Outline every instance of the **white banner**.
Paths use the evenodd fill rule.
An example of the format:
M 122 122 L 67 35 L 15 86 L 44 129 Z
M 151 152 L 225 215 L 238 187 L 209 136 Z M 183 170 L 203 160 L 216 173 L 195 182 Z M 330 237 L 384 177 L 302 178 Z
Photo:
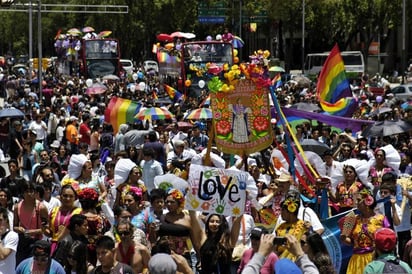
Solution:
M 227 216 L 239 216 L 243 214 L 245 207 L 247 182 L 248 178 L 248 173 L 236 170 L 219 169 L 212 167 L 196 165 L 191 165 L 188 182 L 189 182 L 189 191 L 186 195 L 186 209 L 220 214 Z

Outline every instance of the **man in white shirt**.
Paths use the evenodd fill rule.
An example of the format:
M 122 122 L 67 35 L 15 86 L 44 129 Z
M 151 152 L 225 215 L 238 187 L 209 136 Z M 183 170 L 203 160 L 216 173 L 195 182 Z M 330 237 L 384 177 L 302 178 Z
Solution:
M 167 158 L 167 166 L 168 170 L 170 170 L 172 166 L 172 162 L 173 160 L 177 160 L 183 164 L 185 160 L 190 159 L 191 159 L 196 155 L 195 151 L 185 149 L 185 145 L 184 141 L 178 140 L 174 140 L 173 143 L 174 149 L 168 153 Z
M 154 159 L 155 155 L 154 154 L 154 150 L 151 148 L 143 148 L 142 152 L 143 156 L 143 160 L 141 161 L 140 166 L 142 169 L 142 178 L 148 191 L 151 192 L 155 187 L 154 182 L 154 178 L 159 175 L 163 175 L 164 174 L 163 169 L 161 163 L 155 160 Z
M 0 249 L 0 274 L 4 274 L 15 273 L 16 261 L 16 254 L 18 243 L 19 238 L 17 233 L 10 230 L 10 226 L 8 217 L 8 213 L 6 208 L 0 208 L 0 232 L 1 236 Z

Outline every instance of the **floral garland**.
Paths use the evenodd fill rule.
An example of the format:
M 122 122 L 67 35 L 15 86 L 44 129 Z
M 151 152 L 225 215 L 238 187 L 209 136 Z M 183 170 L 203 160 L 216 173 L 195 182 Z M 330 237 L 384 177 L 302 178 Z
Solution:
M 61 183 L 62 187 L 66 185 L 71 185 L 71 187 L 75 190 L 76 194 L 79 194 L 81 190 L 79 183 L 75 179 L 68 177 L 67 177 L 63 179 Z
M 172 189 L 168 191 L 168 196 L 171 195 L 175 201 L 176 200 L 178 203 L 180 208 L 183 208 L 185 203 L 185 199 L 183 194 L 180 190 L 176 189 Z
M 283 207 L 287 209 L 290 213 L 292 213 L 296 212 L 299 206 L 299 202 L 301 202 L 296 200 L 296 199 L 290 197 L 286 199 L 285 199 L 283 203 Z
M 122 190 L 121 194 L 122 200 L 123 201 L 125 197 L 128 193 L 133 193 L 139 197 L 142 197 L 143 195 L 143 191 L 140 187 L 136 186 L 134 186 L 127 184 Z
M 99 196 L 96 190 L 92 188 L 85 188 L 79 192 L 78 197 L 79 195 L 79 200 L 86 200 L 97 201 L 99 197 Z
M 368 189 L 364 188 L 359 192 L 360 198 L 361 196 L 360 202 L 365 202 L 363 203 L 367 206 L 371 206 L 374 202 L 375 201 L 371 193 Z

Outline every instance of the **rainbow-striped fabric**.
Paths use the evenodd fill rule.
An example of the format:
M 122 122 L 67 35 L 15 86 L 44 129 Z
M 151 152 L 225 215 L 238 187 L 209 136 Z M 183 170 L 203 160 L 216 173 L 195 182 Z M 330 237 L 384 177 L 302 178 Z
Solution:
M 317 96 L 321 106 L 324 111 L 332 115 L 348 117 L 351 117 L 357 106 L 357 102 L 352 93 L 348 79 L 346 77 L 344 63 L 337 44 L 336 43 L 325 62 L 319 77 L 317 85 Z
M 164 89 L 169 96 L 171 100 L 176 101 L 177 101 L 182 98 L 182 93 L 179 92 L 179 91 L 172 87 L 166 84 L 164 84 Z
M 105 111 L 105 122 L 110 123 L 113 127 L 114 132 L 117 133 L 120 125 L 128 123 L 132 124 L 138 119 L 134 118 L 141 108 L 142 105 L 140 103 L 126 99 L 116 97 L 112 97 Z

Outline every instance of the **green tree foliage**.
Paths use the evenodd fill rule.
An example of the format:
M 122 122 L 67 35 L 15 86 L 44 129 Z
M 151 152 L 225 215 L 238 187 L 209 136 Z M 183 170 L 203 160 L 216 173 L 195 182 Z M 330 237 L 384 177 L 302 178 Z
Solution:
M 123 57 L 141 60 L 154 57 L 151 53 L 152 44 L 156 42 L 156 33 L 170 33 L 175 31 L 194 32 L 199 39 L 203 39 L 208 35 L 215 35 L 222 32 L 224 26 L 220 24 L 198 24 L 198 5 L 200 0 L 68 0 L 64 1 L 48 0 L 41 0 L 45 4 L 55 4 L 59 2 L 63 4 L 92 5 L 127 5 L 129 9 L 129 14 L 112 14 L 62 13 L 42 13 L 42 39 L 44 56 L 54 56 L 53 39 L 60 28 L 64 32 L 73 27 L 81 29 L 85 26 L 93 26 L 97 31 L 110 30 L 114 33 L 110 36 L 119 39 Z M 360 44 L 354 42 L 360 40 L 363 44 L 363 48 L 368 48 L 369 44 L 377 34 L 388 34 L 394 27 L 400 25 L 401 15 L 401 0 L 304 0 L 305 6 L 305 32 L 306 52 L 328 50 L 337 42 L 342 49 L 355 49 L 360 48 Z M 302 29 L 302 0 L 242 0 L 243 7 L 242 12 L 244 16 L 252 16 L 267 11 L 269 21 L 281 22 L 284 46 L 287 60 L 291 61 L 292 55 L 299 56 L 300 44 L 300 37 Z M 10 50 L 15 54 L 28 54 L 28 28 L 29 24 L 27 13 L 0 11 L 0 56 Z M 239 27 L 239 0 L 206 0 L 211 5 L 218 2 L 223 2 L 227 8 L 227 24 L 235 33 Z M 37 13 L 33 13 L 33 35 L 34 55 L 37 55 Z M 271 37 L 270 23 L 262 27 L 264 35 Z M 26 4 L 28 0 L 20 0 Z

